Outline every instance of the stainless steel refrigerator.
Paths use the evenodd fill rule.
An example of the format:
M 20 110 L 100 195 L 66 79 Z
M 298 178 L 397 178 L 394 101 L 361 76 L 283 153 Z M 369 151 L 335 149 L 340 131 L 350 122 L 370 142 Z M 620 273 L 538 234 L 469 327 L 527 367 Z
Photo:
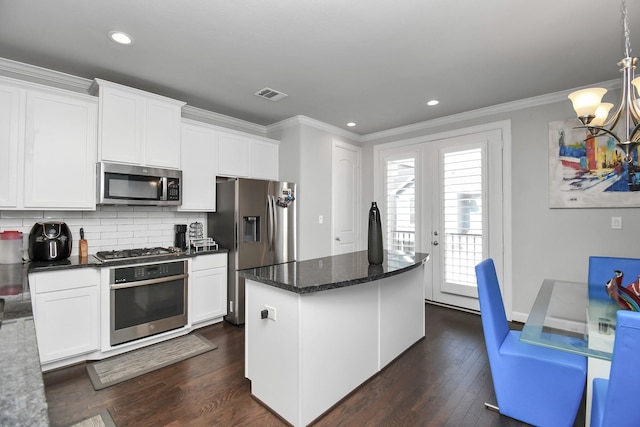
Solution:
M 238 270 L 295 261 L 296 257 L 296 206 L 295 197 L 296 187 L 294 183 L 239 178 L 227 181 L 218 181 L 216 191 L 216 212 L 208 214 L 207 223 L 209 237 L 213 237 L 220 247 L 229 250 L 228 265 L 228 313 L 224 319 L 238 326 L 245 323 L 245 287 L 244 278 L 238 276 Z

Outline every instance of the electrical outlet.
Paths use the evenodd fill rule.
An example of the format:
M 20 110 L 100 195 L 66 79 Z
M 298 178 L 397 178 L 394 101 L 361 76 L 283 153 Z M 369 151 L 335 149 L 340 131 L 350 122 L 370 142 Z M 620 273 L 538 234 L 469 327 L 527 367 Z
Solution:
M 614 229 L 622 229 L 622 218 L 620 217 L 612 217 L 611 220 L 611 228 Z
M 266 305 L 264 307 L 267 311 L 268 309 L 268 314 L 267 318 L 272 320 L 276 322 L 276 318 L 277 310 L 273 307 Z

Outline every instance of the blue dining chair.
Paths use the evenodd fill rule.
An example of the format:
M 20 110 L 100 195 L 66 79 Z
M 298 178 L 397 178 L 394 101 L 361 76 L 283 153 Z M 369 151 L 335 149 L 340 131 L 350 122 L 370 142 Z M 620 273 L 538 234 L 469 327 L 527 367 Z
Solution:
M 585 357 L 557 350 L 534 345 L 520 341 L 520 331 L 513 331 L 509 329 L 495 267 L 493 260 L 489 258 L 475 266 L 482 323 L 493 382 L 498 405 L 496 409 L 501 414 L 537 426 L 572 426 L 581 403 L 586 381 L 587 362 Z
M 609 379 L 595 378 L 593 382 L 591 421 L 591 427 L 613 427 L 640 426 L 640 406 L 636 400 L 640 387 L 640 369 L 638 369 L 638 357 L 640 353 L 640 313 L 631 311 L 619 310 L 617 314 L 617 321 L 612 359 Z

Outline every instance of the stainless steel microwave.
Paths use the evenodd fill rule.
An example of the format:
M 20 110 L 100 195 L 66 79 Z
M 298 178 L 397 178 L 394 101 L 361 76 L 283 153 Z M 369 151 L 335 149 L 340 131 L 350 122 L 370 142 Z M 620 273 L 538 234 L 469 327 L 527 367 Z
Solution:
M 98 162 L 97 167 L 97 183 L 98 205 L 142 205 L 165 206 L 176 206 L 181 204 L 181 191 L 182 171 L 177 170 L 102 162 Z

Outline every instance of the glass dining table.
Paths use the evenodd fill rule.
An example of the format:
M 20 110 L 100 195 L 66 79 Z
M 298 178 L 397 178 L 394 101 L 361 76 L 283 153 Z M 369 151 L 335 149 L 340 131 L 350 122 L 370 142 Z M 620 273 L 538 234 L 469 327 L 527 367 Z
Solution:
M 587 370 L 586 425 L 589 425 L 590 420 L 592 385 L 594 377 L 608 378 L 616 328 L 616 313 L 620 308 L 612 300 L 599 298 L 590 296 L 589 287 L 586 283 L 579 283 L 545 278 L 520 336 L 521 341 L 532 344 L 586 356 L 588 364 Z
M 521 340 L 528 343 L 561 350 L 607 361 L 611 361 L 616 325 L 616 314 L 619 308 L 611 299 L 590 298 L 587 284 L 550 279 L 545 279 L 540 290 L 521 333 Z

